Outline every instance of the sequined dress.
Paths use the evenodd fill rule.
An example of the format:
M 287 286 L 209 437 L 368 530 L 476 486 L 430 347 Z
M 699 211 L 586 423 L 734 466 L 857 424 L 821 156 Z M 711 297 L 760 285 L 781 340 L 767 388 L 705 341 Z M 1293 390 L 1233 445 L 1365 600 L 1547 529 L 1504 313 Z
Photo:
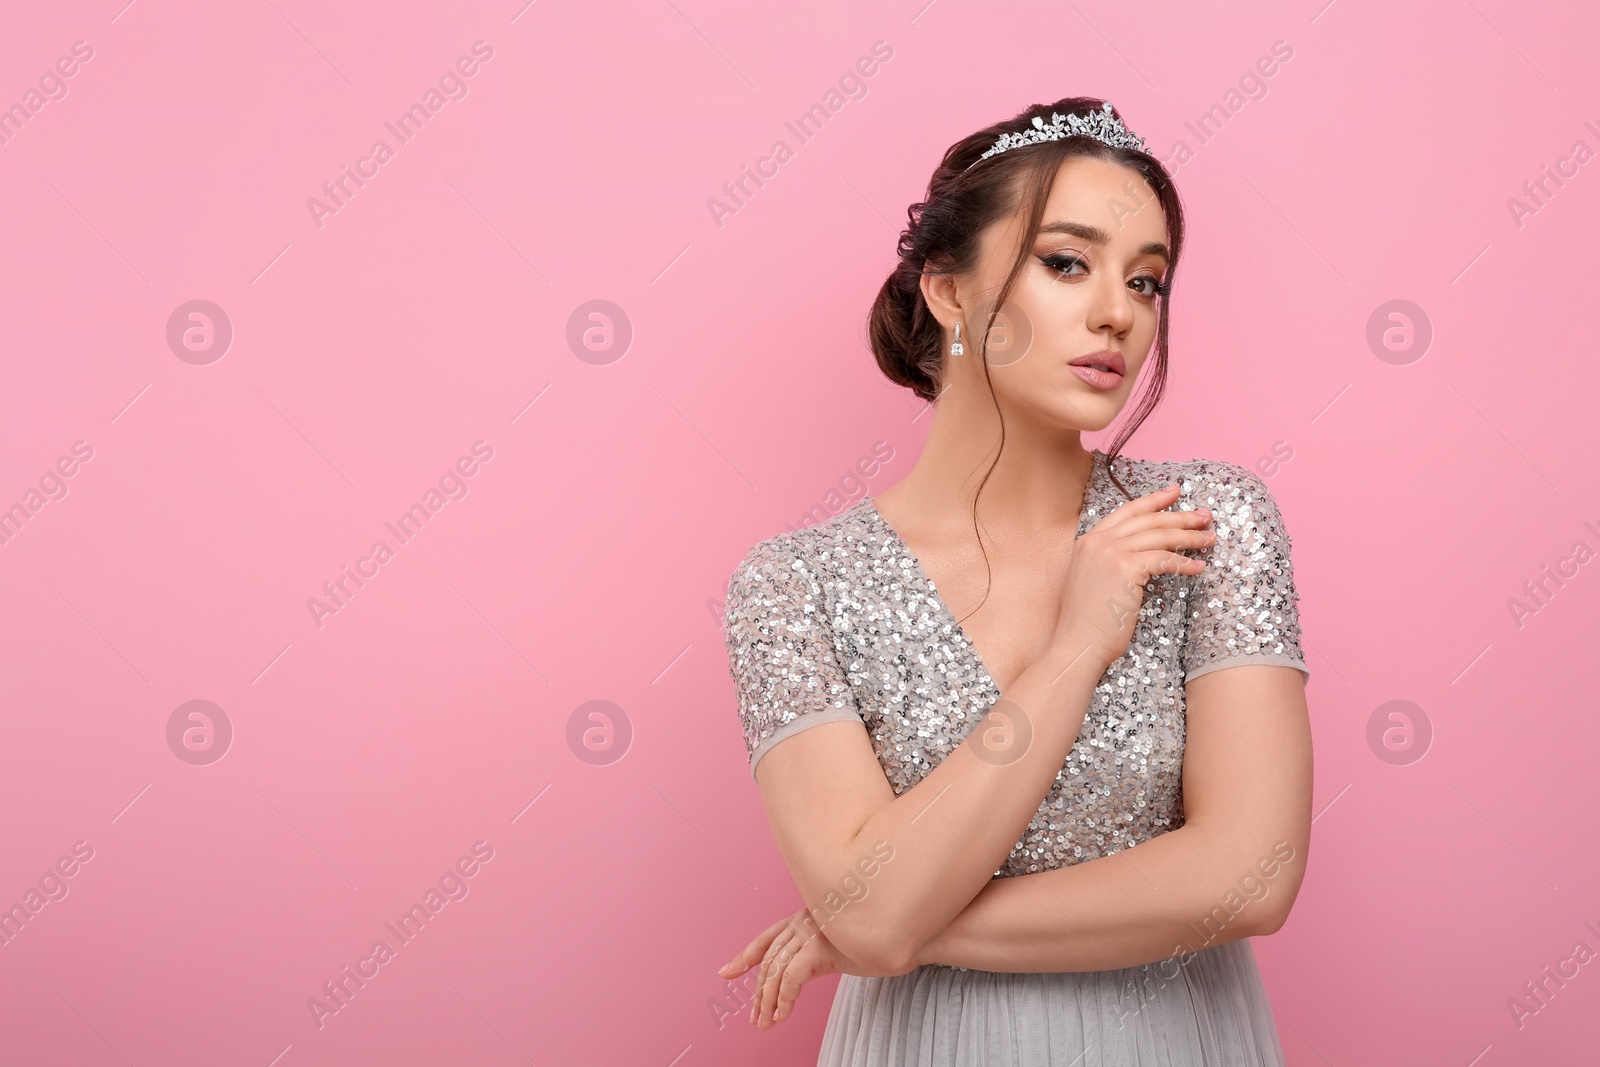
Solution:
M 723 627 L 751 771 L 772 747 L 801 731 L 829 721 L 862 721 L 895 795 L 912 788 L 960 744 L 1000 694 L 964 632 L 905 543 L 867 498 L 828 520 L 769 538 L 752 548 L 729 580 Z M 1183 825 L 1181 772 L 1185 735 L 1185 683 L 1204 673 L 1244 663 L 1283 664 L 1310 674 L 1303 658 L 1289 540 L 1275 500 L 1259 476 L 1235 464 L 1203 460 L 1165 462 L 1118 457 L 1115 474 L 1135 497 L 1179 481 L 1182 493 L 1173 510 L 1211 507 L 1217 540 L 1199 555 L 1209 563 L 1200 575 L 1161 575 L 1151 580 L 1127 651 L 1098 681 L 1078 739 L 1035 815 L 996 877 L 1022 876 L 1109 855 Z M 819 1067 L 940 1067 L 944 1065 L 1227 1067 L 1283 1064 L 1281 1046 L 1248 938 L 1203 948 L 1180 968 L 1172 961 L 1105 971 L 1022 974 L 929 964 L 894 978 L 841 975 L 820 1050 Z M 1079 537 L 1127 498 L 1110 479 L 1107 458 L 1096 450 L 1079 523 Z

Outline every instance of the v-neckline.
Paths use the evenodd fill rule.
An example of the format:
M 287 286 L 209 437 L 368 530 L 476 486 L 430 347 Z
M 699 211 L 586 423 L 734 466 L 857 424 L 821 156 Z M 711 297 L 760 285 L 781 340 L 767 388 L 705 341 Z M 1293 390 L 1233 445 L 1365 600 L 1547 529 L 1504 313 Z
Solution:
M 918 558 L 904 539 L 882 514 L 873 495 L 869 494 L 863 497 L 861 504 L 893 544 L 899 554 L 910 561 L 915 577 L 927 591 L 928 598 L 943 621 L 959 634 L 989 684 L 991 690 L 998 691 L 999 683 L 979 649 L 927 574 Z M 1107 465 L 1105 454 L 1093 448 L 1090 452 L 1093 459 L 1091 470 L 1085 484 L 1075 539 L 1084 535 L 1100 473 Z

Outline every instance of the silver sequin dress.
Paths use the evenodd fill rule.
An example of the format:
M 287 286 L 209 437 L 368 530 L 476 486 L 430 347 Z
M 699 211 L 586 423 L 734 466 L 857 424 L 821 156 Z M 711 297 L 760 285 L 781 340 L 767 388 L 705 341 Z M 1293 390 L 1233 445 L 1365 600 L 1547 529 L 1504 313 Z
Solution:
M 912 788 L 962 741 L 1000 694 L 966 635 L 906 544 L 867 498 L 826 521 L 769 538 L 752 548 L 730 578 L 723 628 L 751 770 L 773 746 L 811 726 L 837 721 L 862 721 L 896 796 Z M 1183 825 L 1181 772 L 1185 735 L 1185 682 L 1207 672 L 1244 663 L 1283 664 L 1305 672 L 1288 536 L 1272 494 L 1257 475 L 1238 465 L 1216 461 L 1162 462 L 1119 457 L 1114 472 L 1133 497 L 1179 481 L 1178 510 L 1211 507 L 1217 540 L 1199 556 L 1209 563 L 1200 575 L 1162 575 L 1150 581 L 1128 650 L 1099 680 L 1076 743 L 1030 824 L 996 876 L 1020 876 L 1107 856 Z M 818 1067 L 942 1067 L 946 1065 L 1217 1067 L 1284 1064 L 1278 1037 L 1248 938 L 1204 948 L 1180 968 L 1172 961 L 1114 970 L 1021 974 L 927 965 L 895 978 L 841 976 L 823 1039 Z M 1111 479 L 1105 454 L 1095 451 L 1078 536 L 1127 499 Z

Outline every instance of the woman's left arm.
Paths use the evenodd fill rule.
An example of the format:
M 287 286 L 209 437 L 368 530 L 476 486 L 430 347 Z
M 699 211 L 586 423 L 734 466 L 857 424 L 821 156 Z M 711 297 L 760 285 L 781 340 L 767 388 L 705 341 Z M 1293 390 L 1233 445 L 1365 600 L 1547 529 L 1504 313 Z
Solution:
M 1193 678 L 1186 690 L 1186 738 L 1182 777 L 1185 826 L 1109 856 L 1047 872 L 992 880 L 943 931 L 912 954 L 916 965 L 933 963 L 999 972 L 1102 971 L 1154 962 L 1248 936 L 1275 932 L 1285 921 L 1302 882 L 1309 846 L 1313 776 L 1311 739 L 1302 673 L 1295 668 L 1246 661 Z

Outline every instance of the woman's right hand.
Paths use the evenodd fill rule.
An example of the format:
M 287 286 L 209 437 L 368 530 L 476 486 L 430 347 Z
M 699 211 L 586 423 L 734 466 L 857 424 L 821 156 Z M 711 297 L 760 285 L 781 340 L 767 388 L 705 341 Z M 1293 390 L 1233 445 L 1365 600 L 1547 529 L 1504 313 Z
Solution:
M 1106 670 L 1124 654 L 1131 640 L 1144 597 L 1146 583 L 1156 575 L 1171 573 L 1198 575 L 1205 567 L 1204 561 L 1177 554 L 1181 550 L 1206 549 L 1215 541 L 1210 509 L 1166 511 L 1178 498 L 1179 488 L 1174 484 L 1125 502 L 1105 516 L 1075 542 L 1062 589 L 1060 612 L 1052 639 L 1053 646 L 1070 660 L 1084 654 Z

